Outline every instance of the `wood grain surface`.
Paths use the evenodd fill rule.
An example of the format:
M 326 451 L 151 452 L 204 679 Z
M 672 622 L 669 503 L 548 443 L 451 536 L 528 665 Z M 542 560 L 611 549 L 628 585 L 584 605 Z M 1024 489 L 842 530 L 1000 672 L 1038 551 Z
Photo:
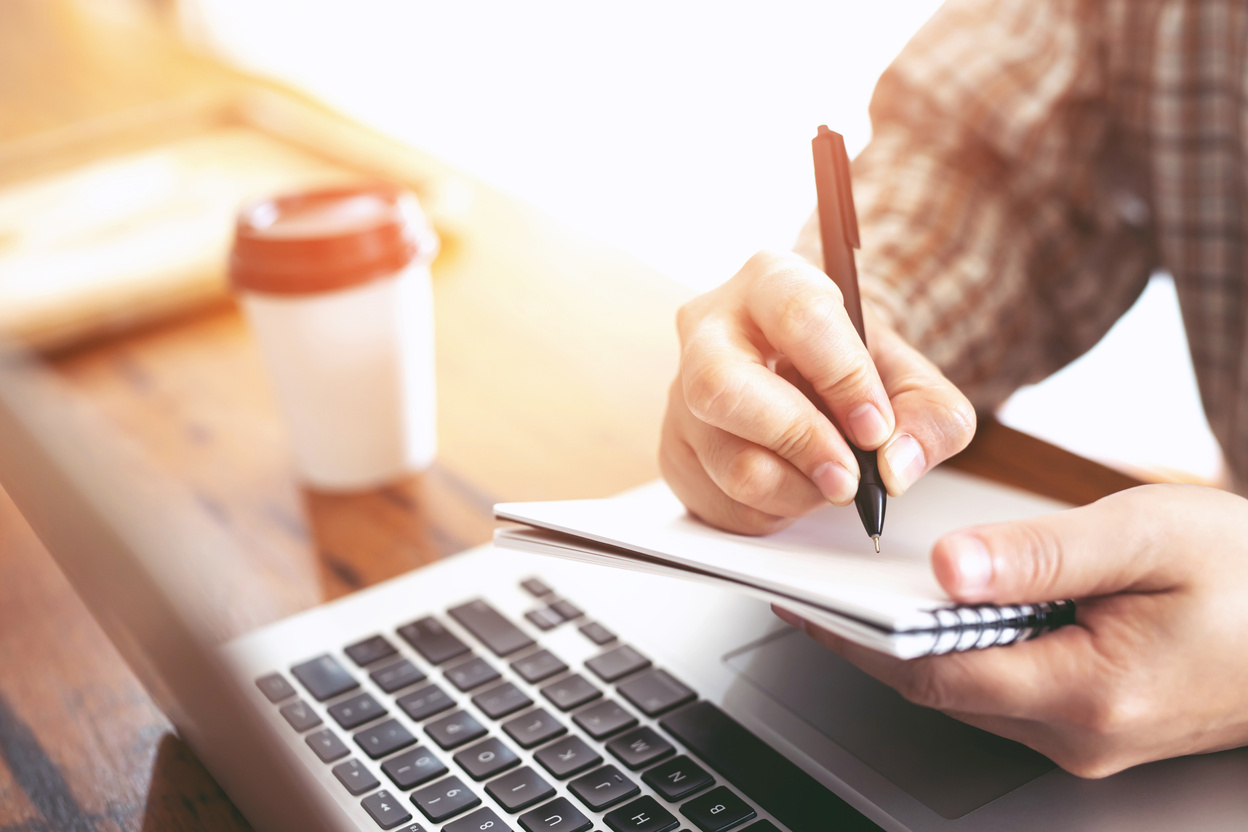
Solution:
M 479 186 L 460 230 L 448 236 L 435 268 L 440 454 L 429 472 L 367 495 L 335 496 L 301 490 L 292 475 L 286 439 L 245 321 L 229 306 L 59 354 L 49 367 L 151 456 L 166 476 L 250 553 L 250 576 L 273 603 L 262 612 L 240 609 L 223 636 L 407 571 L 489 538 L 495 501 L 605 496 L 655 477 L 658 428 L 667 386 L 675 368 L 674 310 L 688 293 L 626 256 L 590 241 L 522 205 Z M 248 826 L 126 668 L 7 497 L 0 496 L 0 830 L 240 830 Z M 188 69 L 150 79 L 131 56 L 110 70 L 108 90 L 92 83 L 76 51 L 43 83 L 43 98 L 26 86 L 49 57 L 31 52 L 41 25 L 34 0 L 0 3 L 0 100 L 14 131 L 34 132 L 57 121 L 146 100 L 187 82 Z M 1079 503 L 1130 485 L 1134 481 L 988 422 L 959 466 Z M 19 64 L 24 83 L 2 69 Z

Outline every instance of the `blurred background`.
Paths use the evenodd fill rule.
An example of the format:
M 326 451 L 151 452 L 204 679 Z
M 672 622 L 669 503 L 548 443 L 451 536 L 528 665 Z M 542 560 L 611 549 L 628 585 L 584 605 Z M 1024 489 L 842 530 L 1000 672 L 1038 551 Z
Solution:
M 845 134 L 852 153 L 869 141 L 868 103 L 876 77 L 938 6 L 937 0 L 891 0 L 882 3 L 782 0 L 767 5 L 639 0 L 625 6 L 556 0 L 433 3 L 410 0 L 359 0 L 349 3 L 300 0 L 61 0 L 91 20 L 146 19 L 207 55 L 298 89 L 368 126 L 429 153 L 476 180 L 511 194 L 571 226 L 617 247 L 685 285 L 701 291 L 722 282 L 760 247 L 788 247 L 815 202 L 808 139 L 823 121 Z M 1091 457 L 1126 467 L 1215 480 L 1222 476 L 1221 457 L 1203 419 L 1171 284 L 1159 275 L 1131 314 L 1093 352 L 1042 385 L 1020 391 L 1001 411 L 1003 421 Z M 4 279 L 4 202 L 0 196 L 0 280 Z M 471 200 L 469 188 L 446 199 Z

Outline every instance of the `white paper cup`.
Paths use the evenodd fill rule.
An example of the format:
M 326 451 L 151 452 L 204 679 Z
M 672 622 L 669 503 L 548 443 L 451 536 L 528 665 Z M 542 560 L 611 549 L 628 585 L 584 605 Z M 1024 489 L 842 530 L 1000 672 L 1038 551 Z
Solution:
M 255 335 L 292 442 L 296 468 L 307 485 L 326 491 L 353 491 L 374 488 L 430 466 L 436 451 L 436 405 L 432 297 L 429 264 L 437 250 L 437 241 L 412 195 L 384 185 L 292 195 L 251 204 L 239 214 L 230 275 Z

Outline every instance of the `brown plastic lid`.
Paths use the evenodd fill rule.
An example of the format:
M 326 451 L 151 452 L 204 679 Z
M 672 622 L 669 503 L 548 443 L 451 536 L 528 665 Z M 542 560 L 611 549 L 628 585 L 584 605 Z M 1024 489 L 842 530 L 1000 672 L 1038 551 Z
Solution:
M 229 266 L 229 277 L 234 289 L 268 294 L 297 295 L 321 293 L 350 288 L 395 273 L 418 257 L 431 261 L 438 248 L 438 239 L 427 223 L 413 194 L 396 185 L 372 183 L 363 185 L 322 189 L 259 200 L 244 207 L 238 215 Z

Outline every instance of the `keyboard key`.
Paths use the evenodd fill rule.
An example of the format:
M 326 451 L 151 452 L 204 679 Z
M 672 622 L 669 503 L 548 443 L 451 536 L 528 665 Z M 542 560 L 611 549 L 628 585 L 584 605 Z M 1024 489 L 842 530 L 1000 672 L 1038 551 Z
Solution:
M 468 809 L 480 804 L 480 798 L 463 784 L 458 777 L 453 776 L 412 793 L 412 801 L 431 822 L 438 823 Z
M 485 644 L 496 656 L 503 657 L 533 645 L 534 641 L 505 617 L 483 600 L 477 599 L 448 610 L 450 616 L 474 636 Z
M 398 799 L 387 790 L 382 790 L 362 800 L 362 806 L 378 825 L 383 829 L 390 829 L 411 820 L 412 816 Z
M 307 703 L 300 699 L 281 707 L 278 711 L 297 732 L 302 732 L 322 724 L 322 720 L 311 708 Z
M 655 716 L 694 700 L 697 694 L 663 670 L 653 669 L 620 684 L 617 688 L 618 692 L 647 716 Z
M 497 801 L 507 811 L 513 813 L 518 812 L 554 795 L 556 790 L 532 768 L 526 766 L 492 781 L 486 787 L 487 793 Z
M 277 673 L 273 673 L 256 679 L 255 682 L 257 686 L 271 703 L 276 703 L 284 700 L 294 695 L 296 691 L 284 677 Z
M 582 625 L 578 628 L 580 632 L 596 644 L 600 646 L 604 645 L 616 640 L 616 636 L 600 624 L 596 622 L 589 622 Z
M 434 618 L 426 617 L 399 628 L 398 633 L 406 641 L 430 663 L 438 665 L 469 652 L 469 647 Z
M 593 824 L 566 798 L 561 797 L 545 805 L 520 816 L 518 820 L 525 832 L 583 832 L 590 829 Z
M 711 768 L 775 818 L 777 822 L 791 829 L 834 829 L 849 832 L 880 832 L 880 828 L 846 803 L 800 768 L 711 703 L 703 701 L 666 715 L 660 722 L 661 727 L 676 738 Z
M 648 770 L 643 776 L 643 780 L 664 798 L 670 802 L 675 802 L 712 784 L 714 780 L 712 776 L 687 756 L 682 755 Z
M 674 753 L 674 747 L 649 727 L 644 726 L 612 740 L 607 745 L 607 749 L 631 770 L 637 770 Z
M 305 736 L 305 741 L 323 762 L 329 762 L 340 759 L 350 754 L 349 750 L 339 737 L 327 728 Z
M 500 674 L 487 662 L 479 656 L 470 660 L 447 669 L 444 675 L 461 691 L 468 691 L 500 678 Z
M 425 731 L 442 748 L 448 750 L 472 741 L 485 735 L 488 731 L 474 717 L 462 710 L 457 710 L 446 716 L 425 726 Z
M 392 664 L 389 664 L 370 673 L 370 677 L 385 693 L 392 693 L 413 684 L 424 681 L 425 675 L 409 661 L 405 659 Z
M 541 690 L 541 694 L 563 711 L 567 711 L 600 697 L 602 693 L 591 683 L 578 674 L 573 674 L 544 686 Z
M 344 729 L 352 729 L 385 715 L 385 710 L 369 693 L 362 693 L 329 707 L 328 711 L 332 718 Z
M 539 709 L 515 718 L 503 724 L 503 730 L 523 748 L 529 749 L 566 733 L 567 729 L 544 709 Z
M 441 761 L 425 748 L 421 746 L 386 760 L 382 765 L 383 772 L 402 790 L 407 790 L 431 781 L 447 773 L 448 769 Z
M 352 796 L 357 796 L 373 789 L 380 785 L 375 776 L 360 762 L 352 758 L 333 767 L 332 772 L 337 779 L 344 785 Z
M 397 651 L 382 635 L 376 635 L 346 647 L 344 651 L 358 666 L 363 667 L 384 658 L 395 655 Z
M 454 701 L 437 686 L 431 684 L 397 699 L 396 703 L 413 721 L 421 721 L 433 715 L 446 710 L 454 706 Z
M 563 618 L 548 607 L 542 607 L 525 613 L 525 618 L 535 626 L 544 631 L 550 630 L 563 623 Z
M 528 593 L 537 599 L 553 593 L 553 590 L 538 578 L 530 578 L 521 582 L 521 587 Z
M 679 821 L 651 796 L 644 796 L 606 815 L 603 820 L 612 832 L 667 832 L 679 826 Z
M 592 810 L 601 811 L 636 795 L 640 792 L 639 787 L 613 766 L 606 766 L 572 781 L 568 784 L 569 790 Z
M 606 700 L 583 710 L 573 716 L 573 721 L 590 735 L 594 739 L 599 740 L 618 732 L 637 725 L 638 721 L 633 715 L 612 700 Z
M 681 813 L 703 832 L 724 832 L 756 816 L 754 810 L 741 798 L 726 787 L 721 786 L 683 804 L 680 808 Z
M 479 781 L 487 779 L 512 767 L 519 764 L 519 757 L 499 739 L 491 737 L 482 742 L 465 749 L 455 754 L 454 759 L 473 779 Z
M 602 757 L 578 737 L 570 736 L 546 746 L 535 753 L 534 758 L 556 778 L 564 779 L 586 771 L 602 762 Z
M 547 650 L 543 649 L 511 663 L 511 668 L 527 682 L 534 684 L 567 670 L 567 665 Z
M 290 671 L 317 701 L 324 701 L 358 687 L 359 684 L 336 659 L 326 654 L 294 666 Z
M 584 616 L 583 611 L 566 599 L 551 602 L 550 607 L 565 620 L 569 621 Z
M 393 752 L 409 746 L 416 742 L 415 737 L 404 727 L 394 719 L 389 719 L 377 725 L 356 733 L 354 739 L 370 758 L 377 759 Z
M 500 832 L 512 832 L 511 828 L 502 821 L 491 808 L 482 808 L 465 817 L 451 823 L 443 828 L 443 832 Z
M 499 719 L 527 707 L 532 704 L 532 700 L 512 683 L 508 682 L 473 696 L 472 702 L 486 715 L 492 719 Z
M 651 662 L 631 647 L 623 645 L 585 662 L 586 667 L 602 680 L 608 682 L 612 682 L 650 666 Z
M 763 819 L 745 828 L 742 832 L 781 832 L 781 830 L 770 821 Z

